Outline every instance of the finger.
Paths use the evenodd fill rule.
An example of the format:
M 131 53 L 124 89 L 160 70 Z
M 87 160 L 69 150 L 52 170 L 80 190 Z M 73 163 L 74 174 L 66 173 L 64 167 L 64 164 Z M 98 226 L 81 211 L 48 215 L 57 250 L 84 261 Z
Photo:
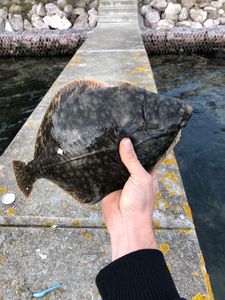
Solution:
M 143 179 L 143 176 L 149 175 L 145 169 L 143 167 L 138 159 L 132 144 L 131 140 L 129 138 L 125 138 L 121 140 L 119 148 L 120 156 L 122 161 L 128 170 L 132 177 Z

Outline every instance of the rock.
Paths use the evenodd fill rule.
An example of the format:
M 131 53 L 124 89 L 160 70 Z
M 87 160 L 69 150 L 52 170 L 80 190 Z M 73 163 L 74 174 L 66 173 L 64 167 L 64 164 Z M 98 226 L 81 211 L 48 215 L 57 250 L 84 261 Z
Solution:
M 202 24 L 198 22 L 192 22 L 191 27 L 193 29 L 199 29 L 203 28 Z
M 87 11 L 89 12 L 87 12 L 89 16 L 93 15 L 97 15 L 97 11 L 93 8 L 89 10 Z
M 37 29 L 41 30 L 42 29 L 49 29 L 49 26 L 42 21 L 42 19 L 36 19 L 33 23 L 32 21 L 33 26 Z
M 31 17 L 31 21 L 34 26 L 34 24 L 33 23 L 39 20 L 42 20 L 40 16 L 37 14 L 33 14 Z
M 217 8 L 221 8 L 223 6 L 223 2 L 219 0 L 217 1 L 211 1 L 210 5 L 213 7 Z
M 12 4 L 9 9 L 9 13 L 16 14 L 21 13 L 22 9 L 21 6 L 14 4 Z
M 39 5 L 35 4 L 32 6 L 30 13 L 31 11 L 31 14 L 36 14 L 37 12 L 37 6 Z
M 220 19 L 220 23 L 221 25 L 225 25 L 225 17 L 221 17 Z
M 160 16 L 158 11 L 157 10 L 153 10 L 155 11 L 149 12 L 145 15 L 145 19 L 144 23 L 146 27 L 150 27 L 154 29 L 155 28 L 157 27 L 157 24 L 160 20 Z
M 192 24 L 192 21 L 188 20 L 184 20 L 184 21 L 177 22 L 176 26 L 179 27 L 186 27 L 190 28 Z
M 221 16 L 223 16 L 225 12 L 224 9 L 219 9 L 218 11 L 218 15 Z
M 10 32 L 14 32 L 14 31 L 10 23 L 8 22 L 10 21 L 6 21 L 5 26 L 5 31 Z
M 188 9 L 192 8 L 195 4 L 196 2 L 196 0 L 181 0 L 181 4 L 182 6 L 187 8 Z
M 175 4 L 171 2 L 170 2 L 167 7 L 165 11 L 165 15 L 166 19 L 173 20 L 173 21 L 177 21 L 178 17 L 178 15 L 181 11 L 181 5 L 179 4 Z
M 0 8 L 0 20 L 6 20 L 8 15 L 8 10 L 6 8 L 2 8 L 1 10 Z
M 152 0 L 144 0 L 141 2 L 145 5 L 151 4 L 150 3 L 150 1 Z
M 19 32 L 23 31 L 23 20 L 22 16 L 18 14 L 16 14 L 12 15 L 9 19 L 9 21 L 14 31 L 19 31 Z
M 33 28 L 32 24 L 28 21 L 30 20 L 24 19 L 24 30 L 32 30 Z
M 76 8 L 85 8 L 86 7 L 86 3 L 82 0 L 78 0 L 76 3 Z
M 93 28 L 97 25 L 98 17 L 96 14 L 93 14 L 89 16 L 89 24 L 91 28 Z
M 47 13 L 47 16 L 59 15 L 57 16 L 61 17 L 65 16 L 65 15 L 55 4 L 51 3 L 47 3 L 45 6 L 45 9 Z
M 163 20 L 160 20 L 157 25 L 156 30 L 160 30 L 160 29 L 164 30 L 168 30 L 172 29 L 175 25 L 174 21 L 167 19 Z
M 69 29 L 72 25 L 70 21 L 68 19 L 64 18 L 60 18 L 60 16 L 56 14 L 57 15 L 50 16 L 46 16 L 43 18 L 43 22 L 50 27 L 54 29 L 65 30 Z
M 99 0 L 96 0 L 92 1 L 89 5 L 89 9 L 94 8 L 97 10 L 99 5 Z
M 65 5 L 68 5 L 68 2 L 65 0 L 57 0 L 57 5 L 60 10 L 65 10 L 63 9 L 67 6 Z
M 46 15 L 46 11 L 44 6 L 43 3 L 39 3 L 37 7 L 36 11 L 39 16 L 44 17 Z
M 202 23 L 206 20 L 207 16 L 207 12 L 202 10 L 203 9 L 191 9 L 190 11 L 190 15 L 191 19 L 195 22 L 199 22 Z
M 214 26 L 219 26 L 220 24 L 220 19 L 215 20 L 212 22 L 214 22 Z
M 12 0 L 12 4 L 15 4 L 20 5 L 21 3 L 21 1 L 19 0 Z
M 71 4 L 67 4 L 64 8 L 64 12 L 66 15 L 68 19 L 71 15 L 73 11 L 73 6 Z
M 204 8 L 204 12 L 205 11 L 209 14 L 206 16 L 210 19 L 217 19 L 218 15 L 217 13 L 217 9 L 214 7 L 212 7 L 208 6 Z
M 87 29 L 88 27 L 88 16 L 85 12 L 81 14 L 76 18 L 76 19 L 73 27 L 74 29 L 79 30 Z
M 4 19 L 0 19 L 0 32 L 5 30 L 5 20 Z
M 203 23 L 203 27 L 207 28 L 211 28 L 214 27 L 214 23 L 212 19 L 208 19 Z
M 167 6 L 167 1 L 163 0 L 152 0 L 154 1 L 150 2 L 150 6 L 151 6 L 161 12 L 164 12 Z
M 181 11 L 178 17 L 179 21 L 183 21 L 188 19 L 189 13 L 188 15 L 188 11 L 186 7 L 183 7 L 181 10 Z
M 143 16 L 145 16 L 148 12 L 152 12 L 153 10 L 151 6 L 149 5 L 146 5 L 142 6 L 140 11 Z

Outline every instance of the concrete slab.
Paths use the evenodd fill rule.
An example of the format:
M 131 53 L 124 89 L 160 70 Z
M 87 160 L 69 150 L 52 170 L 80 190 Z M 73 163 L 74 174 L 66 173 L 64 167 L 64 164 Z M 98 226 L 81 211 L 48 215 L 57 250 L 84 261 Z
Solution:
M 144 50 L 141 37 L 137 24 L 133 24 L 130 26 L 126 26 L 126 27 L 122 24 L 114 24 L 112 27 L 111 25 L 106 28 L 104 24 L 99 24 L 94 31 L 88 34 L 88 39 L 82 47 L 82 51 L 92 51 L 101 50 L 101 52 L 105 50 L 116 50 L 116 49 L 125 51 L 126 50 L 135 50 L 140 49 Z
M 48 295 L 45 299 L 58 299 L 69 300 L 74 299 L 78 300 L 83 299 L 87 300 L 100 299 L 94 280 L 99 270 L 111 261 L 110 254 L 109 237 L 105 229 L 68 229 L 14 228 L 6 228 L 0 228 L 0 270 L 1 276 L 0 281 L 1 285 L 0 294 L 0 299 L 15 300 L 31 299 L 28 288 L 32 291 L 38 291 L 46 288 L 58 283 L 62 283 L 62 288 Z M 168 266 L 171 271 L 180 294 L 188 299 L 210 299 L 210 289 L 208 292 L 204 282 L 207 276 L 197 240 L 195 231 L 191 230 L 157 230 L 156 235 L 160 248 L 164 253 Z M 202 296 L 202 298 L 197 298 L 196 294 Z

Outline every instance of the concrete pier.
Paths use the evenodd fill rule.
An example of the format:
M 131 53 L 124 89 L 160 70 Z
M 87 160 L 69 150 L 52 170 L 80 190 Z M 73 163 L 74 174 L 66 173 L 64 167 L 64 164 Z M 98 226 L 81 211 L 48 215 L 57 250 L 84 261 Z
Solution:
M 0 200 L 4 193 L 13 192 L 16 196 L 16 201 L 10 206 L 0 203 L 0 299 L 30 299 L 30 291 L 38 291 L 58 283 L 62 283 L 62 288 L 48 295 L 45 299 L 100 299 L 94 280 L 97 273 L 100 269 L 110 262 L 110 252 L 109 237 L 102 219 L 101 208 L 99 204 L 92 206 L 80 204 L 54 184 L 44 179 L 38 180 L 35 185 L 30 197 L 26 199 L 21 193 L 16 184 L 11 162 L 13 159 L 27 161 L 32 160 L 36 134 L 43 116 L 52 98 L 61 87 L 72 80 L 84 78 L 100 80 L 113 85 L 117 85 L 121 82 L 128 81 L 135 85 L 157 92 L 149 61 L 145 51 L 139 30 L 138 25 L 136 0 L 101 0 L 99 10 L 99 23 L 96 29 L 90 33 L 87 40 L 80 48 L 27 121 L 0 159 Z M 203 257 L 198 242 L 190 210 L 182 183 L 174 153 L 170 151 L 160 167 L 159 174 L 160 190 L 157 194 L 157 200 L 155 204 L 154 225 L 157 239 L 161 250 L 165 255 L 168 266 L 171 271 L 180 294 L 188 299 L 197 300 L 212 300 L 213 296 Z

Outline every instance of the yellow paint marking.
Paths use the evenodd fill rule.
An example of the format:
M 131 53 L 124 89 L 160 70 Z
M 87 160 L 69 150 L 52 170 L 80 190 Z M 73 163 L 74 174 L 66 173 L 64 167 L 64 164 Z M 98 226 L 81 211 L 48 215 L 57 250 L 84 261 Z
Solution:
M 201 299 L 214 300 L 214 297 L 211 285 L 209 276 L 206 270 L 204 258 L 202 252 L 200 254 L 200 266 L 201 270 L 206 286 L 209 297 L 210 298 L 203 298 Z M 195 298 L 194 300 L 196 300 Z
M 190 233 L 192 229 L 182 229 L 182 232 L 185 234 L 189 234 Z
M 198 293 L 199 294 L 197 294 L 191 298 L 193 299 L 191 300 L 210 300 L 208 297 Z
M 0 265 L 4 265 L 6 261 L 5 260 L 4 258 L 0 258 Z
M 160 250 L 163 254 L 167 254 L 170 250 L 170 246 L 166 243 L 162 243 L 164 244 L 161 244 L 159 248 Z
M 199 277 L 199 272 L 197 270 L 195 273 L 194 271 L 194 276 Z
M 177 175 L 173 172 L 169 173 L 167 173 L 163 175 L 163 180 L 170 180 L 176 183 L 179 183 L 179 179 Z
M 48 227 L 51 227 L 55 224 L 53 222 L 48 220 L 49 221 L 45 221 L 44 224 L 44 225 Z
M 80 227 L 81 224 L 79 220 L 75 220 L 71 222 L 71 226 L 74 227 Z
M 166 264 L 170 272 L 172 271 L 172 264 L 170 263 L 168 263 Z
M 7 193 L 8 191 L 9 190 L 5 187 L 0 187 L 0 195 L 3 194 Z
M 77 55 L 71 60 L 76 63 L 80 63 L 82 59 L 82 57 Z M 69 63 L 68 66 L 70 65 Z
M 12 216 L 15 215 L 15 211 L 16 212 L 14 208 L 11 207 L 7 209 L 7 214 L 8 216 Z
M 177 163 L 175 157 L 171 156 L 172 157 L 168 157 L 164 159 L 163 164 L 163 165 L 168 166 L 177 166 Z
M 145 66 L 135 68 L 132 72 L 132 73 L 137 74 L 144 73 L 145 72 L 149 72 L 149 66 L 147 65 L 143 65 Z
M 183 205 L 183 208 L 188 218 L 192 219 L 192 213 L 188 203 L 186 201 Z
M 81 230 L 80 233 L 80 235 L 82 235 L 87 239 L 91 239 L 93 236 L 93 234 L 85 231 L 83 230 Z
M 162 196 L 161 192 L 157 192 L 155 196 L 157 198 L 155 199 L 160 199 Z
M 153 226 L 156 230 L 157 229 L 161 227 L 160 221 L 158 220 L 153 220 Z
M 28 121 L 24 124 L 27 125 L 25 126 L 32 127 L 33 123 L 32 121 Z

